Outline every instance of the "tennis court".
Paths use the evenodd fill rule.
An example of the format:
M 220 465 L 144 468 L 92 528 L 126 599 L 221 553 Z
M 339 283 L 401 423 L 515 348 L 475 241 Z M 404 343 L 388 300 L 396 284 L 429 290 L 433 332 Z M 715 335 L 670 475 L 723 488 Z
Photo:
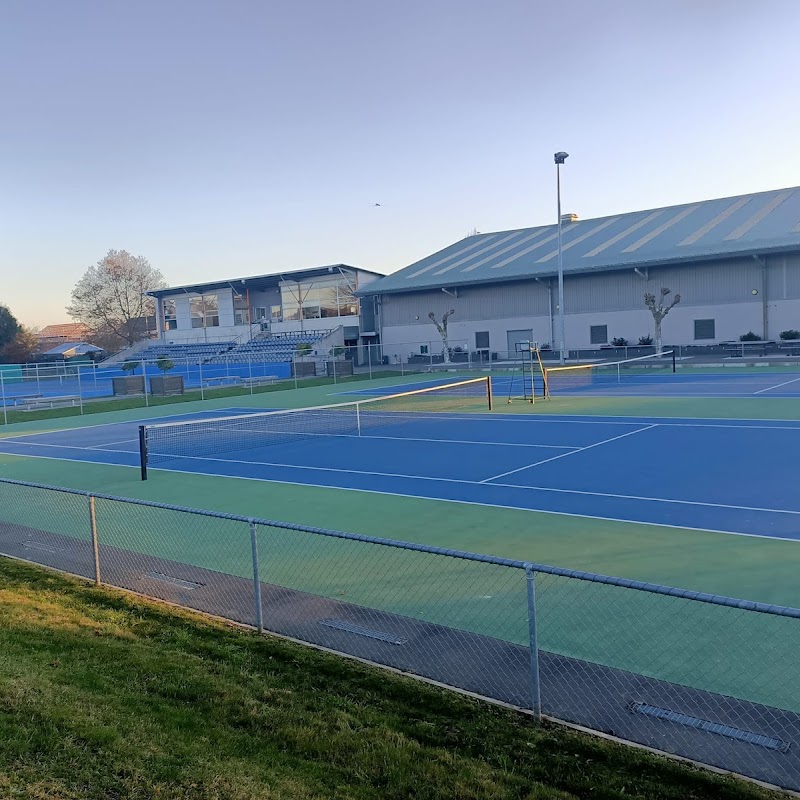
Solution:
M 800 499 L 794 482 L 794 453 L 800 451 L 800 421 L 650 417 L 532 415 L 504 405 L 502 376 L 492 381 L 497 411 L 486 411 L 481 394 L 486 379 L 469 382 L 469 393 L 451 389 L 417 394 L 407 384 L 397 400 L 371 399 L 318 408 L 273 412 L 235 407 L 148 421 L 150 481 L 158 481 L 160 470 L 400 496 L 598 519 L 784 539 L 800 540 Z M 139 467 L 140 461 L 139 422 L 132 421 L 9 437 L 0 441 L 0 452 L 23 456 Z

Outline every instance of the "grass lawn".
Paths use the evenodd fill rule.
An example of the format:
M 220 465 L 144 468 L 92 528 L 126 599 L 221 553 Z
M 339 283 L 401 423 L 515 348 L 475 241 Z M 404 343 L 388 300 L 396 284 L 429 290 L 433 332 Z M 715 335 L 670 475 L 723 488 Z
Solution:
M 525 716 L 290 643 L 249 632 L 12 561 L 0 559 L 0 797 L 71 798 L 280 798 L 284 800 L 323 798 L 646 798 L 650 800 L 704 798 L 764 798 L 780 796 L 760 788 L 547 724 L 538 728 Z

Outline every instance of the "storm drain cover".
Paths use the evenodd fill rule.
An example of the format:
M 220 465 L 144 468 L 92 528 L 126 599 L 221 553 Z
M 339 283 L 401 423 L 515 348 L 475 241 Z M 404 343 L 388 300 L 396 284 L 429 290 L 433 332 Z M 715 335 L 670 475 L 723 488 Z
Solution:
M 628 706 L 632 712 L 720 735 L 728 738 L 785 753 L 789 750 L 790 744 L 780 739 L 714 722 L 675 711 L 639 702 L 631 702 Z
M 401 645 L 406 643 L 407 639 L 388 633 L 367 628 L 345 621 L 333 619 L 326 619 L 319 622 L 324 626 L 389 643 L 396 645 Z

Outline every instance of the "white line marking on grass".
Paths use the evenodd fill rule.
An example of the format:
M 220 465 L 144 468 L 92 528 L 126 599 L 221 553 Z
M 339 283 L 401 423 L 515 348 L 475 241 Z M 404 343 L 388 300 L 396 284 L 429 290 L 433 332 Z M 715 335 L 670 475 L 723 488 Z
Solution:
M 482 480 L 478 483 L 484 484 L 489 483 L 497 479 L 557 460 L 572 455 L 630 436 L 658 427 L 655 423 L 651 425 L 613 437 L 564 453 L 512 470 Z
M 582 519 L 590 519 L 598 521 L 671 529 L 675 530 L 738 536 L 760 539 L 767 539 L 798 544 L 800 540 L 786 536 L 777 536 L 758 533 L 752 533 L 637 520 L 534 508 L 534 509 L 511 505 L 436 497 L 362 488 L 329 486 L 318 484 L 249 476 L 233 476 L 222 473 L 212 473 L 161 467 L 150 467 L 152 471 L 175 473 L 195 476 L 249 481 L 335 491 L 347 491 L 446 503 L 504 509 L 519 512 L 527 512 Z M 51 456 L 4 454 L 16 458 L 29 458 L 65 461 L 72 463 L 95 464 L 81 459 L 55 459 Z M 139 470 L 139 465 L 104 464 L 107 466 Z M 776 513 L 788 513 L 777 510 L 767 510 Z
M 765 388 L 753 393 L 755 395 L 761 394 L 764 392 L 770 391 L 796 382 L 800 381 L 800 377 L 772 386 Z

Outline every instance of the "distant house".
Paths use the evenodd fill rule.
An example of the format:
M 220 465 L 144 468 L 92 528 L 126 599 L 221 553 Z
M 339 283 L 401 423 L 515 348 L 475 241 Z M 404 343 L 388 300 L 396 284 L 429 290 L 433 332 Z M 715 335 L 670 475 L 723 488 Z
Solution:
M 92 334 L 92 330 L 83 323 L 66 323 L 60 324 L 48 325 L 36 334 L 40 351 L 46 351 L 62 344 L 82 342 L 89 338 Z

